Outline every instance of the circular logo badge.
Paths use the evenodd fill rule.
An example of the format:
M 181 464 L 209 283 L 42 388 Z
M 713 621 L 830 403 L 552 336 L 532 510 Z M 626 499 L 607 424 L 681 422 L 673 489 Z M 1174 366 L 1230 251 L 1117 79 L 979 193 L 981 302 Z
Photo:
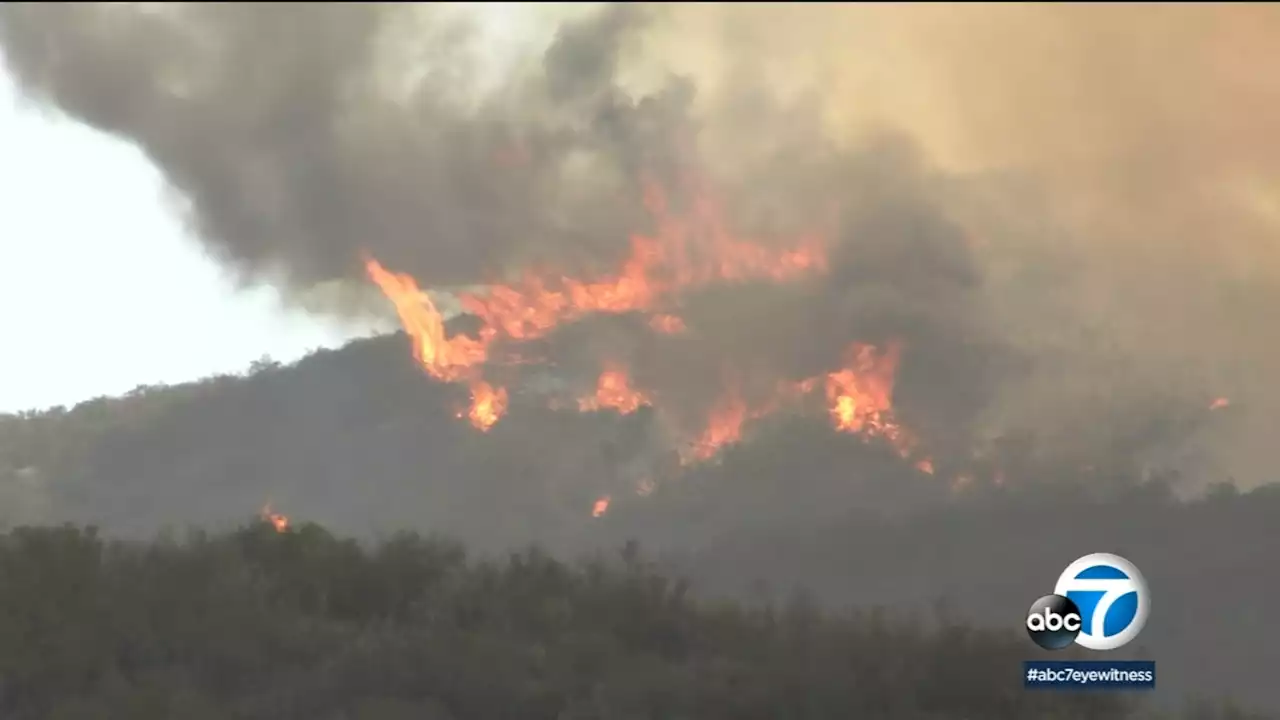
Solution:
M 1094 650 L 1112 650 L 1122 647 L 1134 639 L 1144 627 L 1150 610 L 1150 594 L 1145 579 L 1133 563 L 1117 555 L 1106 553 L 1096 553 L 1079 558 L 1068 566 L 1059 577 L 1054 593 L 1072 601 L 1077 609 L 1081 620 L 1081 627 L 1074 641 L 1083 647 Z
M 1042 648 L 1049 650 L 1058 650 L 1066 648 L 1076 641 L 1082 626 L 1082 619 L 1078 607 L 1070 598 L 1055 594 L 1042 597 L 1033 603 L 1029 609 L 1026 621 L 1027 632 L 1033 641 Z

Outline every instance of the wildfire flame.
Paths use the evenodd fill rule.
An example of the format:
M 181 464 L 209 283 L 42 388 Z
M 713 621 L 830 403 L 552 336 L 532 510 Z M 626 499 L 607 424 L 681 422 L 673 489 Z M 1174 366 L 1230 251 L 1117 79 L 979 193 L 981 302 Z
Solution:
M 1230 400 L 1225 397 L 1218 397 L 1212 401 L 1209 407 L 1210 410 L 1215 410 L 1227 407 L 1230 405 Z
M 595 394 L 579 400 L 579 409 L 585 412 L 605 408 L 612 408 L 623 414 L 635 412 L 640 406 L 652 404 L 646 395 L 632 388 L 627 370 L 619 365 L 612 365 L 605 368 L 599 377 Z
M 412 338 L 414 358 L 428 374 L 443 381 L 467 384 L 471 397 L 470 409 L 458 414 L 482 432 L 491 429 L 508 409 L 507 390 L 491 385 L 482 375 L 486 365 L 517 362 L 510 345 L 543 336 L 557 327 L 593 313 L 643 312 L 653 333 L 674 334 L 689 331 L 681 317 L 674 312 L 680 292 L 715 282 L 755 279 L 786 280 L 826 270 L 827 261 L 820 235 L 803 236 L 783 248 L 737 238 L 729 232 L 717 200 L 703 188 L 685 214 L 672 213 L 664 189 L 649 183 L 643 198 L 657 228 L 652 235 L 632 235 L 629 254 L 613 272 L 589 277 L 574 277 L 545 268 L 528 269 L 513 282 L 492 285 L 457 296 L 464 310 L 479 319 L 480 329 L 472 335 L 447 335 L 443 315 L 411 276 L 390 271 L 372 257 L 365 258 L 366 273 L 394 306 L 406 333 Z M 882 349 L 862 343 L 850 346 L 842 368 L 802 380 L 779 382 L 772 397 L 745 399 L 737 382 L 726 382 L 719 400 L 713 404 L 701 429 L 691 433 L 680 458 L 685 462 L 708 460 L 725 446 L 741 440 L 745 424 L 816 393 L 821 388 L 834 429 L 886 441 L 905 459 L 913 456 L 918 441 L 894 419 L 892 399 L 901 346 L 891 342 Z M 627 415 L 654 399 L 633 386 L 627 367 L 612 363 L 601 370 L 594 394 L 577 400 L 581 412 L 610 408 Z M 933 474 L 932 459 L 917 456 L 914 466 L 921 472 Z M 609 496 L 601 497 L 592 511 L 598 517 L 608 510 Z
M 465 381 L 469 384 L 472 401 L 470 409 L 464 414 L 478 430 L 487 431 L 494 425 L 506 410 L 508 399 L 505 389 L 493 387 L 479 377 L 478 366 L 485 361 L 494 333 L 491 328 L 482 328 L 479 339 L 462 335 L 446 336 L 443 317 L 426 292 L 422 291 L 411 276 L 388 271 L 375 259 L 367 257 L 365 264 L 368 275 L 393 304 L 407 334 L 412 338 L 414 358 L 430 375 L 444 381 Z
M 421 290 L 414 279 L 408 275 L 388 271 L 375 259 L 367 258 L 365 264 L 369 276 L 394 306 L 405 331 L 413 340 L 413 351 L 415 359 L 429 374 L 443 381 L 458 381 L 468 376 L 472 368 L 486 359 L 488 342 L 484 331 L 479 340 L 462 335 L 446 336 L 443 316 L 437 309 L 427 293 Z
M 591 313 L 615 313 L 652 310 L 682 290 L 726 280 L 769 279 L 782 281 L 825 269 L 827 262 L 820 235 L 801 237 L 791 248 L 775 249 L 761 243 L 736 239 L 728 232 L 718 203 L 705 191 L 699 196 L 689 217 L 680 217 L 670 213 L 665 193 L 659 185 L 648 184 L 644 203 L 656 220 L 657 236 L 634 235 L 631 239 L 631 251 L 617 272 L 590 280 L 576 279 L 552 271 L 528 272 L 512 285 L 493 285 L 481 292 L 463 294 L 460 298 L 463 309 L 479 317 L 494 333 L 515 339 L 534 339 L 559 325 Z M 659 332 L 678 332 L 684 325 L 677 316 L 660 312 L 652 321 Z
M 847 351 L 848 363 L 846 367 L 827 376 L 825 390 L 833 423 L 837 430 L 884 438 L 904 457 L 909 456 L 915 444 L 914 438 L 893 419 L 892 395 L 902 346 L 892 342 L 882 354 L 873 345 L 853 344 Z
M 744 402 L 736 384 L 730 383 L 718 403 L 711 411 L 705 430 L 689 447 L 683 458 L 686 463 L 710 459 L 726 445 L 741 441 L 744 423 L 773 413 L 789 402 L 794 402 L 822 386 L 833 428 L 839 431 L 884 440 L 904 458 L 911 457 L 918 443 L 913 435 L 894 419 L 892 401 L 897 369 L 901 353 L 901 344 L 891 342 L 883 352 L 870 344 L 854 343 L 846 351 L 846 366 L 830 373 L 796 382 L 780 382 L 774 396 L 753 407 Z M 913 463 L 917 469 L 927 474 L 934 474 L 933 460 L 924 456 Z
M 471 385 L 472 403 L 468 412 L 468 416 L 472 425 L 482 431 L 488 431 L 501 417 L 506 412 L 508 401 L 508 396 L 505 388 L 495 388 L 485 381 L 476 381 Z
M 726 230 L 716 203 L 705 197 L 696 203 L 690 219 L 670 215 L 662 188 L 651 185 L 646 193 L 646 206 L 655 214 L 659 231 L 656 237 L 637 235 L 631 238 L 631 252 L 617 272 L 586 281 L 551 271 L 528 271 L 515 283 L 490 285 L 482 290 L 458 295 L 462 308 L 483 322 L 477 338 L 464 335 L 446 336 L 443 315 L 411 276 L 389 271 L 372 257 L 365 258 L 366 273 L 393 304 L 405 330 L 414 341 L 414 357 L 433 377 L 450 382 L 472 378 L 476 367 L 489 359 L 491 345 L 499 339 L 527 340 L 541 336 L 558 326 L 591 313 L 616 313 L 654 310 L 661 301 L 669 301 L 681 290 L 717 281 L 762 278 L 782 280 L 825 269 L 827 263 L 819 235 L 800 238 L 793 247 L 777 250 L 758 243 L 734 239 Z M 684 324 L 676 315 L 659 312 L 652 317 L 653 326 L 663 332 L 678 332 Z M 705 252 L 694 253 L 695 245 Z
M 686 462 L 706 460 L 714 456 L 725 445 L 738 442 L 741 438 L 743 425 L 748 418 L 748 409 L 735 387 L 731 386 L 712 410 L 705 429 L 699 437 L 692 443 L 688 454 L 682 459 Z
M 271 524 L 278 533 L 284 533 L 289 529 L 290 525 L 289 519 L 286 515 L 272 511 L 270 503 L 266 503 L 260 511 L 260 518 L 265 522 Z

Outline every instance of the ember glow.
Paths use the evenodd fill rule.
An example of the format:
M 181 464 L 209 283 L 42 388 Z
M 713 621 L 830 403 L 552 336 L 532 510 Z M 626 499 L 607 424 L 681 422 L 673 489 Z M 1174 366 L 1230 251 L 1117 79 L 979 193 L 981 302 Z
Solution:
M 610 365 L 600 374 L 595 394 L 579 400 L 579 409 L 584 412 L 608 408 L 612 408 L 623 414 L 635 412 L 641 405 L 650 405 L 651 401 L 646 395 L 632 388 L 627 369 L 618 365 Z
M 610 496 L 606 495 L 600 497 L 593 503 L 592 516 L 598 518 L 604 516 L 608 511 L 611 501 Z
M 1230 400 L 1225 397 L 1218 397 L 1212 401 L 1209 407 L 1210 410 L 1215 410 L 1225 408 L 1230 405 Z
M 262 507 L 260 511 L 260 517 L 262 521 L 271 524 L 278 533 L 284 533 L 289 529 L 290 525 L 289 519 L 286 515 L 279 513 L 273 511 L 269 503 Z

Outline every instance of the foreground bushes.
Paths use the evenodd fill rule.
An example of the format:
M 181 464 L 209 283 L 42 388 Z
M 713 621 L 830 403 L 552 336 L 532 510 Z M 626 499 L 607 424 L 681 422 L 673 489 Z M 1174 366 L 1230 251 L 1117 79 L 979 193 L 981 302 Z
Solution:
M 825 617 L 800 600 L 776 611 L 700 605 L 687 597 L 685 585 L 657 576 L 630 548 L 615 559 L 569 566 L 532 551 L 499 562 L 471 561 L 450 542 L 401 534 L 368 549 L 313 525 L 281 534 L 263 524 L 228 534 L 123 546 L 102 541 L 93 531 L 74 528 L 20 528 L 0 537 L 0 718 L 167 718 L 263 718 L 493 720 L 875 718 L 1018 720 L 1067 717 L 1094 720 L 1136 717 L 1137 710 L 1117 696 L 1023 692 L 1018 664 L 1028 656 L 1025 638 L 945 625 L 925 629 L 878 615 Z

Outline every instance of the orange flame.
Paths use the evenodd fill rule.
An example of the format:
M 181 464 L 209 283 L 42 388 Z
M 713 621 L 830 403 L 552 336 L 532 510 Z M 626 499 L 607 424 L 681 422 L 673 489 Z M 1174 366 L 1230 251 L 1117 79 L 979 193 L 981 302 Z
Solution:
M 736 385 L 731 386 L 712 409 L 705 428 L 699 437 L 693 441 L 683 462 L 707 460 L 714 456 L 726 445 L 737 442 L 741 439 L 743 425 L 748 418 L 748 408 L 738 392 Z
M 897 342 L 889 344 L 883 352 L 869 344 L 855 343 L 846 350 L 847 366 L 827 374 L 798 381 L 782 381 L 777 384 L 774 396 L 750 406 L 742 400 L 736 385 L 731 383 L 711 413 L 706 428 L 688 449 L 683 459 L 686 463 L 710 459 L 725 446 L 741 440 L 744 423 L 776 412 L 787 402 L 792 402 L 814 391 L 819 383 L 823 384 L 832 424 L 836 430 L 886 440 L 903 459 L 911 456 L 917 444 L 915 437 L 893 418 L 892 397 L 902 346 Z M 916 469 L 930 475 L 934 473 L 933 460 L 923 456 L 914 463 Z
M 605 495 L 600 497 L 594 502 L 592 512 L 592 517 L 597 518 L 604 516 L 607 512 L 611 503 L 611 499 L 609 495 Z
M 464 378 L 469 368 L 486 360 L 488 342 L 461 335 L 446 337 L 443 317 L 426 293 L 421 290 L 414 279 L 408 275 L 390 272 L 374 259 L 367 258 L 366 269 L 369 276 L 393 304 L 407 334 L 412 338 L 414 357 L 430 375 L 445 381 L 456 381 Z
M 737 238 L 729 232 L 717 200 L 703 188 L 683 216 L 672 213 L 662 187 L 648 183 L 643 201 L 655 220 L 656 233 L 631 237 L 631 252 L 614 273 L 579 279 L 543 269 L 526 271 L 517 281 L 459 295 L 462 307 L 482 322 L 476 337 L 446 334 L 443 316 L 411 276 L 388 271 L 372 257 L 365 260 L 367 274 L 393 304 L 406 332 L 412 337 L 414 357 L 430 375 L 444 381 L 468 383 L 473 401 L 466 415 L 475 427 L 486 432 L 505 414 L 508 401 L 506 390 L 483 381 L 480 371 L 499 339 L 522 340 L 540 337 L 556 327 L 591 313 L 648 311 L 670 306 L 679 291 L 713 282 L 758 279 L 784 280 L 826 269 L 827 262 L 820 236 L 805 236 L 783 249 Z M 893 417 L 891 402 L 900 348 L 895 342 L 883 352 L 863 343 L 850 346 L 847 366 L 828 374 L 796 382 L 780 382 L 774 397 L 749 405 L 733 383 L 712 409 L 705 425 L 687 449 L 684 459 L 705 460 L 742 437 L 744 422 L 778 410 L 782 403 L 805 397 L 822 383 L 833 425 L 840 431 L 885 439 L 906 459 L 917 442 Z M 626 414 L 653 401 L 633 388 L 625 367 L 608 366 L 600 374 L 595 395 L 578 401 L 581 411 L 612 408 Z M 648 323 L 655 332 L 676 333 L 688 331 L 681 317 L 664 311 L 651 316 Z M 923 457 L 914 464 L 920 471 L 932 474 L 932 460 Z
M 289 529 L 290 523 L 289 519 L 286 515 L 274 512 L 272 510 L 270 503 L 266 503 L 262 508 L 260 512 L 260 516 L 263 521 L 271 524 L 278 533 L 284 533 Z
M 486 432 L 497 422 L 506 411 L 508 403 L 508 393 L 503 387 L 495 388 L 486 382 L 477 380 L 471 385 L 471 393 L 472 401 L 468 414 L 471 424 L 479 430 Z
M 629 377 L 625 368 L 617 365 L 610 365 L 600 374 L 594 396 L 579 399 L 579 409 L 584 412 L 606 408 L 612 408 L 625 415 L 634 412 L 642 405 L 652 404 L 647 396 L 631 387 Z
M 827 376 L 825 389 L 834 426 L 841 432 L 861 433 L 865 437 L 883 438 L 904 458 L 910 456 L 917 443 L 915 438 L 894 419 L 892 400 L 902 345 L 893 341 L 882 354 L 874 346 L 856 343 L 847 350 L 848 366 Z M 926 458 L 917 463 L 918 469 L 931 474 L 932 461 Z
M 1230 400 L 1225 397 L 1218 397 L 1212 401 L 1209 407 L 1210 410 L 1215 410 L 1227 407 L 1230 405 Z
M 552 272 L 528 272 L 514 285 L 492 285 L 482 292 L 463 294 L 460 298 L 463 309 L 481 318 L 487 328 L 513 339 L 537 338 L 560 324 L 594 312 L 617 313 L 648 309 L 681 290 L 725 280 L 766 279 L 785 280 L 826 269 L 826 257 L 819 235 L 801 237 L 792 248 L 775 249 L 761 243 L 738 240 L 728 232 L 718 203 L 705 196 L 696 201 L 690 217 L 682 218 L 670 214 L 663 189 L 651 184 L 646 189 L 646 205 L 655 218 L 658 231 L 655 237 L 636 235 L 631 238 L 631 252 L 617 272 L 587 281 Z M 660 326 L 682 327 L 675 316 L 664 316 L 669 319 L 655 320 Z
M 804 237 L 792 247 L 779 250 L 733 238 L 727 230 L 717 203 L 704 193 L 686 219 L 670 214 L 662 188 L 649 184 L 645 193 L 645 204 L 654 215 L 658 231 L 655 237 L 637 235 L 631 238 L 632 251 L 616 273 L 584 281 L 552 272 L 526 272 L 517 283 L 491 285 L 482 291 L 458 296 L 463 308 L 483 322 L 477 337 L 446 335 L 443 315 L 411 276 L 386 270 L 375 258 L 365 258 L 366 273 L 392 303 L 407 334 L 412 338 L 414 358 L 430 375 L 446 382 L 469 382 L 474 400 L 469 415 L 474 426 L 487 431 L 506 409 L 506 391 L 493 389 L 479 378 L 479 366 L 490 359 L 491 346 L 502 337 L 518 340 L 539 337 L 559 325 L 593 312 L 615 313 L 649 309 L 680 289 L 719 280 L 758 278 L 786 279 L 807 272 L 824 270 L 827 262 L 819 236 Z M 655 331 L 680 332 L 685 326 L 677 316 L 662 313 L 651 320 Z
M 849 366 L 827 375 L 825 388 L 834 424 L 839 431 L 881 433 L 893 426 L 887 414 L 891 413 L 893 388 L 900 350 L 898 344 L 891 345 L 885 353 L 879 355 L 874 345 L 854 344 L 848 349 Z

